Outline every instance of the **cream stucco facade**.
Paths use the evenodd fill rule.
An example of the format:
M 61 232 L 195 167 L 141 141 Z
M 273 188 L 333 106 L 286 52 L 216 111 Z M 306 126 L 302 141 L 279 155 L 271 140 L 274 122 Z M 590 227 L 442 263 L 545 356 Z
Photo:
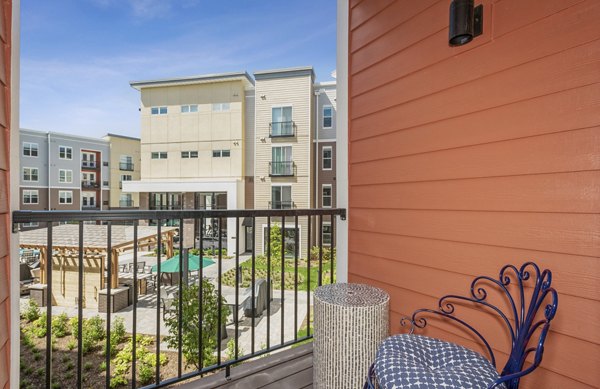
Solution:
M 141 177 L 141 156 L 140 139 L 110 133 L 102 138 L 106 140 L 110 143 L 109 179 L 110 192 L 109 201 L 109 208 L 135 208 L 139 207 L 139 193 L 135 192 L 131 193 L 122 190 L 122 183 L 126 181 L 138 181 Z

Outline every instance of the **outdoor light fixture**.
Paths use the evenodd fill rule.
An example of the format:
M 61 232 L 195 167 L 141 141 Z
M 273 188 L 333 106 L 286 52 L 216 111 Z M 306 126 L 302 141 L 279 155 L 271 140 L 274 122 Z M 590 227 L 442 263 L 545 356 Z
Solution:
M 473 38 L 482 34 L 483 26 L 483 5 L 481 5 L 474 7 L 474 0 L 452 0 L 450 7 L 449 32 L 449 46 L 460 46 L 469 43 Z

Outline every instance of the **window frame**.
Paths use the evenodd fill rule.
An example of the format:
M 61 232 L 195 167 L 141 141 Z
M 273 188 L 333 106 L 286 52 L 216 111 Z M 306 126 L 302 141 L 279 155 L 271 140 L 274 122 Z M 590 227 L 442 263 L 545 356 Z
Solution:
M 151 152 L 151 159 L 157 160 L 166 159 L 168 158 L 168 152 L 164 151 L 158 151 L 154 152 Z M 156 154 L 156 159 L 155 157 Z
M 22 177 L 23 182 L 39 182 L 39 168 L 33 167 L 22 167 Z M 29 172 L 29 179 L 26 179 L 26 173 L 27 169 Z M 35 171 L 35 175 L 36 179 L 32 179 L 33 177 L 33 171 Z
M 332 208 L 333 204 L 333 188 L 332 184 L 322 184 L 321 191 L 321 204 L 322 208 Z M 329 205 L 325 205 L 325 197 L 326 197 L 324 193 L 325 189 L 329 189 L 330 192 L 328 198 L 329 196 Z
M 231 149 L 220 149 L 218 150 L 212 150 L 212 157 L 215 158 L 227 158 L 231 157 Z
M 223 102 L 221 103 L 212 103 L 211 108 L 212 112 L 227 112 L 231 110 L 230 102 Z M 217 108 L 218 106 L 218 110 Z
M 151 115 L 164 115 L 168 114 L 168 107 L 166 106 L 153 106 L 150 111 L 151 113 Z M 164 108 L 164 113 L 163 111 Z M 155 111 L 156 109 L 156 113 Z
M 187 114 L 190 113 L 197 113 L 198 111 L 198 104 L 186 104 L 180 106 L 181 110 L 180 112 L 183 113 Z
M 59 145 L 59 159 L 66 160 L 73 160 L 73 147 L 69 146 Z M 64 157 L 61 156 L 61 155 L 63 152 L 64 154 Z M 64 152 L 62 150 L 60 149 L 64 149 Z M 68 151 L 70 150 L 70 154 Z
M 22 197 L 22 204 L 28 204 L 30 205 L 39 204 L 39 190 L 35 189 L 26 189 L 28 190 L 23 190 Z M 36 201 L 35 202 L 31 201 L 34 194 L 35 196 Z M 27 203 L 25 200 L 28 196 L 29 200 Z
M 331 247 L 332 245 L 333 240 L 332 227 L 332 223 L 328 221 L 324 221 L 322 225 L 321 234 L 321 241 L 324 247 L 325 246 Z M 329 236 L 329 242 L 326 242 L 325 238 L 326 234 Z M 329 232 L 325 233 L 325 227 L 329 227 Z
M 331 105 L 323 105 L 322 108 L 322 117 L 321 124 L 323 129 L 329 129 L 333 128 L 333 106 Z M 325 111 L 326 109 L 330 109 L 332 113 L 328 116 L 325 115 Z M 327 117 L 330 121 L 330 125 L 328 126 L 325 125 L 325 120 Z
M 59 169 L 58 180 L 59 178 L 59 183 L 72 183 L 73 181 L 73 170 L 69 169 Z M 61 173 L 64 173 L 64 180 L 61 180 Z M 69 172 L 70 174 L 70 180 L 67 180 L 68 174 Z
M 64 205 L 72 205 L 73 203 L 73 191 L 69 190 L 64 190 L 66 191 L 59 191 L 58 197 L 59 201 L 59 204 Z
M 326 171 L 331 171 L 333 168 L 333 147 L 331 146 L 323 146 L 321 150 L 321 170 Z M 330 167 L 328 168 L 325 167 L 325 159 L 326 161 L 325 155 L 325 151 L 327 150 L 331 152 L 329 159 Z
M 39 145 L 38 143 L 30 142 L 23 142 L 22 145 L 22 155 L 25 157 L 37 158 L 39 155 Z M 28 156 L 25 152 L 26 148 L 26 145 L 29 145 L 29 154 Z M 34 151 L 33 145 L 35 145 L 35 154 L 37 155 L 32 155 L 33 149 Z

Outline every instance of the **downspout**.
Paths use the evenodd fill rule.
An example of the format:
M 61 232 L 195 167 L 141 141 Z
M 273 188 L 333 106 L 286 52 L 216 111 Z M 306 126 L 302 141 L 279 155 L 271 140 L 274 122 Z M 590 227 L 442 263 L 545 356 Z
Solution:
M 315 121 L 315 208 L 319 208 L 319 161 L 320 161 L 319 157 L 320 153 L 319 146 L 319 98 L 322 90 L 314 91 L 316 98 Z

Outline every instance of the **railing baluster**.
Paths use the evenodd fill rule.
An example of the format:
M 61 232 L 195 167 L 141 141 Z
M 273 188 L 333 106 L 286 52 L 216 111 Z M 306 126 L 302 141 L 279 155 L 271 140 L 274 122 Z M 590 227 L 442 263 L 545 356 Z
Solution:
M 239 346 L 238 342 L 239 332 L 238 316 L 239 308 L 239 287 L 240 277 L 239 252 L 239 242 L 240 238 L 239 223 L 239 217 L 236 217 L 235 221 L 236 225 L 236 245 L 235 264 L 236 268 L 235 275 L 235 310 L 232 316 L 234 320 L 235 330 L 235 355 L 234 359 L 239 359 L 238 350 Z
M 311 226 L 312 222 L 310 214 L 307 218 L 308 219 L 307 236 L 307 336 L 310 336 L 310 304 L 311 282 L 310 264 L 311 260 Z
M 271 301 L 271 295 L 272 291 L 271 280 L 271 218 L 269 215 L 267 218 L 267 312 L 266 347 L 268 350 L 270 347 L 270 323 Z
M 323 216 L 319 215 L 319 219 L 318 239 L 317 237 L 319 244 L 319 264 L 318 281 L 318 285 L 321 286 L 322 284 L 323 261 L 323 238 L 322 240 L 323 232 Z
M 254 354 L 255 350 L 255 317 L 256 313 L 255 292 L 255 268 L 256 260 L 255 262 L 256 242 L 256 219 L 253 215 L 252 220 L 252 255 L 251 259 L 252 263 L 251 276 L 251 308 L 252 312 L 251 317 L 251 353 Z
M 156 363 L 155 370 L 155 384 L 158 385 L 160 381 L 160 345 L 161 303 L 161 270 L 162 248 L 162 232 L 161 225 L 162 221 L 159 217 L 157 220 L 157 270 L 156 293 L 157 297 L 156 330 L 156 336 L 155 340 L 156 344 L 156 354 L 155 358 Z
M 199 319 L 198 323 L 199 331 L 199 352 L 198 365 L 201 371 L 203 367 L 203 273 L 203 266 L 200 266 L 199 273 L 199 313 Z M 203 262 L 204 255 L 203 251 L 204 229 L 204 217 L 200 217 L 200 231 L 199 246 L 200 256 Z
M 285 301 L 284 297 L 285 287 L 285 232 L 286 231 L 285 226 L 285 216 L 282 216 L 281 241 L 281 329 L 280 327 L 281 344 L 284 344 L 284 327 L 285 307 L 284 305 Z
M 131 385 L 132 389 L 136 389 L 136 379 L 137 357 L 137 312 L 138 290 L 138 250 L 138 220 L 133 220 L 133 257 L 134 269 L 133 267 L 134 275 L 134 293 L 132 317 L 133 322 L 132 325 L 133 329 L 132 338 L 132 350 Z
M 107 326 L 106 335 L 106 348 L 105 352 L 106 376 L 105 375 L 106 383 L 106 389 L 110 389 L 110 372 L 111 350 L 110 346 L 111 328 L 111 319 L 113 307 L 114 307 L 112 295 L 112 222 L 108 220 L 107 225 L 107 271 L 108 275 L 107 290 L 107 307 L 106 328 Z
M 52 274 L 53 252 L 53 230 L 52 222 L 48 222 L 47 237 L 46 269 L 46 315 L 47 313 L 46 322 L 46 388 L 50 388 L 52 383 L 52 331 L 51 327 L 52 311 Z
M 182 318 L 183 314 L 183 282 L 185 278 L 186 283 L 185 287 L 187 288 L 187 284 L 189 271 L 189 256 L 184 257 L 184 249 L 183 245 L 184 231 L 184 220 L 182 217 L 179 221 L 179 284 L 178 307 L 178 378 L 182 377 L 182 369 L 183 357 L 182 352 L 183 342 L 183 336 L 182 332 L 183 322 Z M 184 278 L 183 267 L 183 263 L 184 259 L 188 262 L 185 267 L 188 273 Z M 203 264 L 200 261 L 200 266 Z
M 222 318 L 222 276 L 221 278 L 222 270 L 222 248 L 221 225 L 221 218 L 218 218 L 217 224 L 218 228 L 218 293 L 218 298 L 217 303 L 218 307 L 217 330 L 217 364 L 220 365 L 221 363 L 221 348 L 222 334 L 221 330 Z
M 84 227 L 83 221 L 79 221 L 79 236 L 78 259 L 79 264 L 78 269 L 78 333 L 79 335 L 77 341 L 78 341 L 77 364 L 77 387 L 82 389 L 83 382 L 82 380 L 83 360 L 82 328 L 83 314 L 83 301 L 84 263 L 84 247 L 83 243 Z
M 297 327 L 298 321 L 298 263 L 299 241 L 298 216 L 296 215 L 294 219 L 295 220 L 294 238 L 294 340 L 297 340 L 298 326 Z

